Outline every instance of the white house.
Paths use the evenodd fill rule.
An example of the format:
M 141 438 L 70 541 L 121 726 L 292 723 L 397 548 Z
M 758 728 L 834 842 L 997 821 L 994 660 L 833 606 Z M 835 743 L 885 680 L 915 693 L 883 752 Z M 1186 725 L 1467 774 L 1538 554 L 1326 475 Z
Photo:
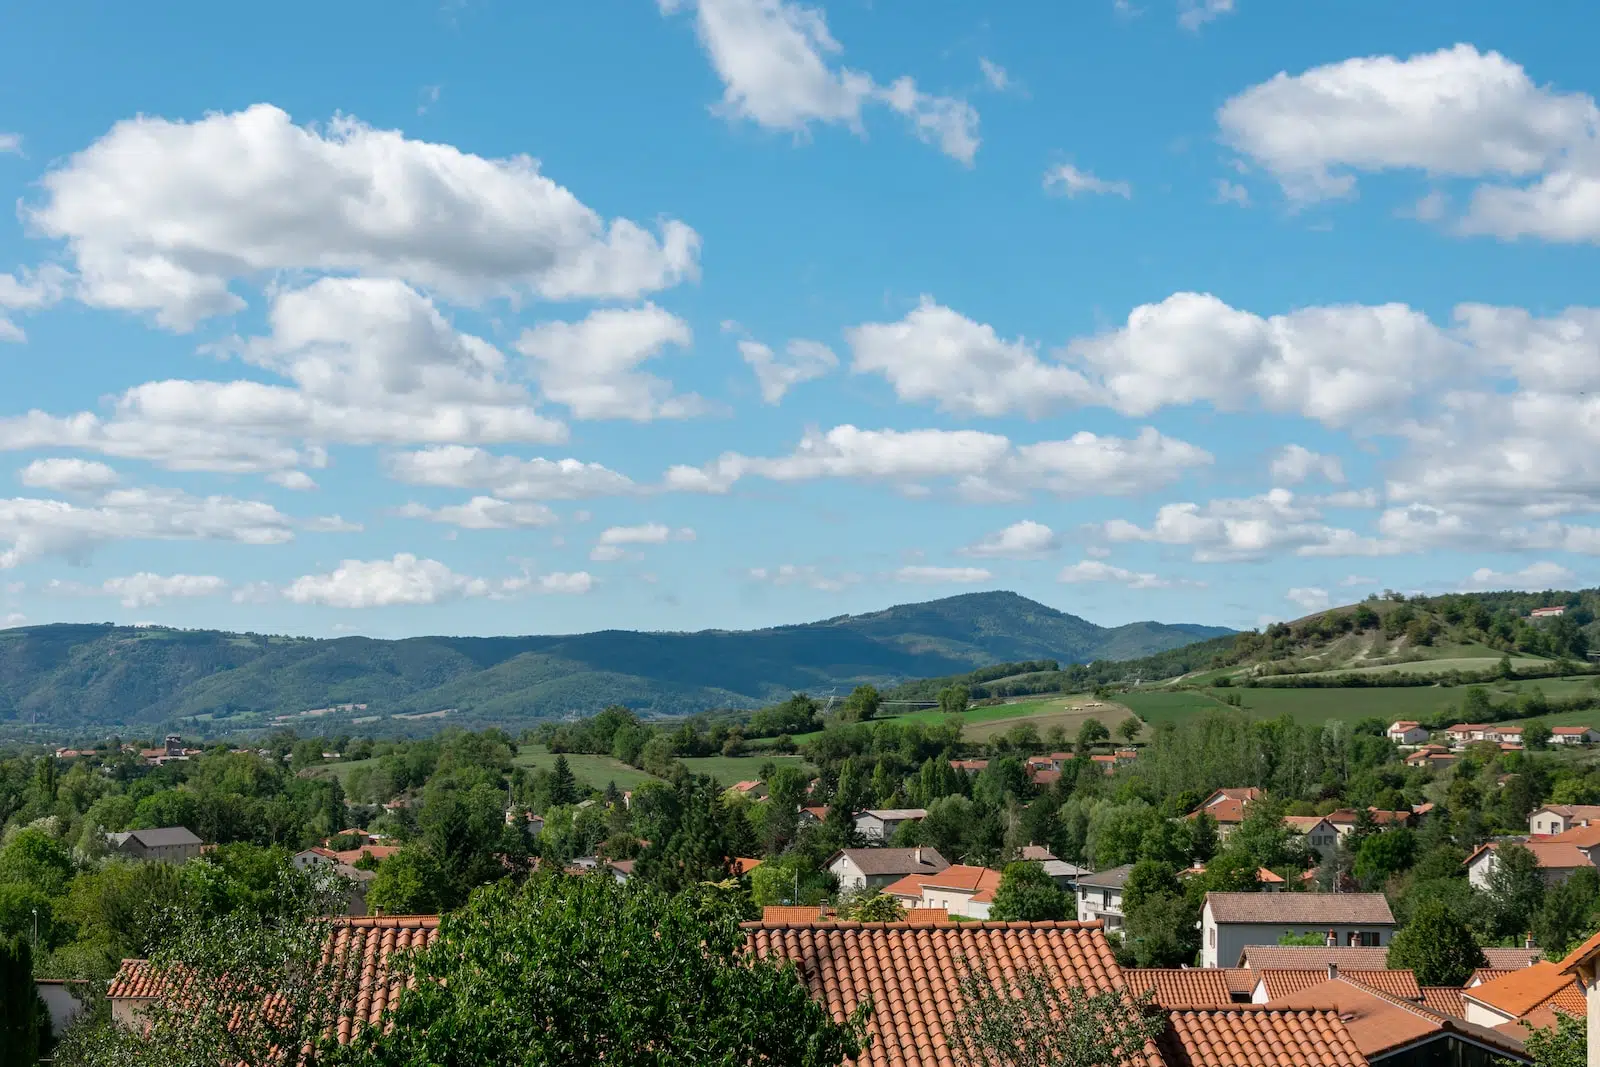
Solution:
M 1322 816 L 1286 816 L 1282 819 L 1286 826 L 1303 837 L 1308 848 L 1316 853 L 1322 860 L 1326 860 L 1336 851 L 1339 834 L 1339 828 L 1327 818 Z
M 1430 735 L 1429 731 L 1417 722 L 1403 720 L 1392 723 L 1389 727 L 1387 733 L 1388 739 L 1397 744 L 1410 745 L 1417 745 L 1425 743 L 1429 740 Z
M 837 878 L 841 894 L 866 888 L 883 889 L 908 875 L 935 874 L 950 866 L 937 850 L 929 847 L 913 848 L 882 848 L 848 849 L 835 853 L 826 864 L 826 869 Z
M 1556 726 L 1551 728 L 1551 743 L 1561 745 L 1586 745 L 1600 742 L 1600 732 L 1591 727 L 1585 726 Z
M 1532 853 L 1547 885 L 1564 881 L 1580 868 L 1595 866 L 1590 857 L 1591 853 L 1571 841 L 1535 841 L 1517 842 Z M 1491 842 L 1480 846 L 1464 861 L 1468 874 L 1469 883 L 1478 889 L 1487 890 L 1490 878 L 1497 865 L 1497 843 Z M 1597 846 L 1590 845 L 1591 850 Z
M 1561 972 L 1576 977 L 1586 1000 L 1587 1032 L 1586 1063 L 1600 1066 L 1600 933 L 1590 937 L 1571 952 L 1557 966 Z
M 1556 835 L 1600 821 L 1600 805 L 1559 805 L 1547 804 L 1533 811 L 1529 817 L 1529 833 L 1539 835 Z
M 855 825 L 856 830 L 868 842 L 885 842 L 891 839 L 899 828 L 907 823 L 919 821 L 926 817 L 926 810 L 918 808 L 910 809 L 867 809 L 857 815 Z
M 1078 880 L 1077 918 L 1081 922 L 1101 921 L 1106 930 L 1118 930 L 1123 926 L 1125 918 L 1122 905 L 1124 886 L 1133 865 L 1124 865 L 1100 872 L 1081 876 Z
M 1195 819 L 1203 812 L 1209 814 L 1217 822 L 1219 838 L 1225 839 L 1243 820 L 1249 805 L 1261 795 L 1262 790 L 1254 787 L 1216 789 L 1193 811 L 1185 817 L 1191 820 Z
M 953 865 L 938 873 L 909 875 L 885 888 L 885 894 L 898 898 L 906 908 L 944 909 L 948 914 L 981 920 L 988 919 L 995 892 L 1000 884 L 1001 872 L 986 868 L 961 865 Z
M 1377 947 L 1387 946 L 1397 925 L 1382 893 L 1228 893 L 1208 892 L 1202 911 L 1201 966 L 1213 968 L 1238 959 L 1247 945 L 1276 945 L 1286 935 L 1321 935 L 1342 946 Z

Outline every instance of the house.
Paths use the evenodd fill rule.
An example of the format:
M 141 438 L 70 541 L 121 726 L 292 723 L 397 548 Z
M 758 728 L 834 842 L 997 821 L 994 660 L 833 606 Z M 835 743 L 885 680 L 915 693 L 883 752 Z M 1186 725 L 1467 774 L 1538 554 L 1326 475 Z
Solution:
M 1529 834 L 1554 836 L 1575 828 L 1588 826 L 1592 822 L 1600 822 L 1600 805 L 1555 805 L 1547 804 L 1533 811 L 1529 817 Z
M 1150 994 L 1154 1003 L 1164 1010 L 1228 1010 L 1236 1003 L 1223 969 L 1185 968 L 1156 969 L 1124 968 L 1121 974 L 1129 989 L 1136 995 Z
M 426 947 L 437 938 L 438 916 L 341 917 L 330 924 L 327 949 L 338 972 L 352 976 L 350 982 L 342 984 L 338 1017 L 329 1028 L 342 1044 L 348 1044 L 352 1032 L 362 1026 L 377 1022 L 392 1006 L 404 985 L 391 970 L 392 955 Z M 163 985 L 146 960 L 125 960 L 106 990 L 113 1019 L 124 1025 L 136 1025 L 141 1008 L 162 995 Z
M 985 759 L 970 759 L 968 760 L 953 760 L 949 761 L 951 767 L 970 775 L 976 775 L 987 769 L 989 761 Z
M 1062 980 L 1093 994 L 1128 984 L 1101 930 L 1074 922 L 853 925 L 811 921 L 787 924 L 745 923 L 750 947 L 756 957 L 793 964 L 813 996 L 842 1018 L 870 996 L 869 1039 L 858 1067 L 947 1067 L 952 1062 L 945 1028 L 953 1002 L 959 1002 L 958 980 L 975 959 L 983 961 L 989 975 L 1025 973 L 1048 961 Z M 1168 1011 L 1166 1029 L 1136 1062 L 1173 1067 L 1230 1067 L 1234 1065 L 1288 1063 L 1357 1067 L 1365 1062 L 1336 1013 L 1312 1011 L 1283 1012 L 1241 1007 L 1213 1011 L 1208 1007 Z M 1138 979 L 1157 986 L 1160 979 Z
M 106 834 L 107 843 L 116 851 L 123 855 L 137 860 L 181 864 L 201 855 L 202 840 L 185 827 L 164 827 Z
M 799 812 L 799 825 L 821 825 L 826 819 L 828 811 L 827 806 L 807 806 L 801 808 Z
M 1266 1001 L 1267 1008 L 1286 1011 L 1312 1008 L 1335 1011 L 1367 1063 L 1384 1067 L 1421 1067 L 1439 1064 L 1484 1067 L 1508 1062 L 1526 1064 L 1533 1062 L 1518 1037 L 1437 1010 L 1419 997 L 1398 996 L 1385 987 L 1368 982 L 1371 972 L 1357 976 L 1335 971 L 1325 975 L 1313 975 L 1316 981 Z
M 1000 883 L 1001 872 L 986 868 L 961 865 L 952 865 L 937 873 L 908 875 L 885 888 L 885 893 L 898 899 L 909 909 L 941 909 L 948 914 L 977 919 L 987 919 L 994 894 Z
M 1333 962 L 1320 970 L 1278 970 L 1268 969 L 1257 972 L 1256 984 L 1252 991 L 1252 1002 L 1265 1004 L 1327 981 L 1334 977 L 1342 977 L 1401 999 L 1419 1003 L 1424 999 L 1413 970 L 1405 969 L 1342 970 Z
M 1591 1064 L 1600 1063 L 1600 933 L 1591 936 L 1571 951 L 1557 966 L 1563 974 L 1574 978 L 1586 1000 L 1587 1038 L 1587 1062 Z
M 90 996 L 89 981 L 79 979 L 58 979 L 34 978 L 35 989 L 48 1014 L 51 1033 L 58 1038 L 65 1033 L 68 1028 L 89 1006 Z
M 1444 768 L 1453 765 L 1459 758 L 1442 745 L 1427 744 L 1406 756 L 1405 762 L 1409 766 L 1416 767 L 1425 766 L 1437 768 Z
M 320 847 L 314 847 L 295 854 L 291 860 L 296 868 L 303 870 L 315 867 L 327 870 L 347 880 L 349 887 L 346 897 L 346 916 L 363 916 L 367 914 L 366 897 L 371 883 L 376 877 L 376 872 L 355 867 L 341 857 L 349 855 Z
M 1522 745 L 1523 727 L 1515 725 L 1501 725 L 1496 727 L 1487 735 L 1487 739 L 1499 743 L 1503 748 L 1508 745 Z
M 1600 742 L 1600 732 L 1591 727 L 1585 726 L 1556 726 L 1551 728 L 1551 734 L 1550 743 L 1560 745 L 1585 745 Z
M 1576 975 L 1564 965 L 1541 960 L 1533 965 L 1464 989 L 1462 995 L 1467 1021 L 1484 1026 L 1515 1030 L 1523 1028 L 1514 1025 L 1537 1014 L 1548 1015 L 1549 1011 L 1559 1010 L 1580 1018 L 1586 1017 L 1588 1011 L 1585 994 Z
M 546 821 L 540 816 L 526 809 L 514 806 L 507 809 L 505 816 L 506 826 L 516 826 L 520 824 L 525 834 L 530 837 L 537 837 L 542 833 Z
M 1316 853 L 1324 862 L 1336 851 L 1339 832 L 1336 826 L 1325 817 L 1319 816 L 1285 816 L 1283 821 L 1286 826 L 1303 838 L 1309 850 Z
M 908 848 L 846 849 L 835 853 L 827 862 L 826 869 L 837 878 L 841 893 L 864 889 L 881 889 L 908 875 L 917 874 L 935 874 L 950 865 L 934 848 Z
M 1185 818 L 1194 819 L 1202 812 L 1209 814 L 1217 821 L 1219 837 L 1224 839 L 1242 822 L 1248 805 L 1258 798 L 1262 791 L 1254 787 L 1217 789 Z
M 1391 811 L 1368 807 L 1367 813 L 1372 823 L 1381 830 L 1411 825 L 1413 814 L 1410 810 L 1400 811 Z M 1360 814 L 1353 809 L 1340 809 L 1328 814 L 1325 818 L 1336 830 L 1341 837 L 1355 830 L 1360 821 Z
M 1124 915 L 1122 905 L 1123 889 L 1133 865 L 1124 865 L 1101 872 L 1080 876 L 1078 882 L 1077 916 L 1080 922 L 1101 922 L 1106 930 L 1119 930 L 1124 924 Z
M 1406 745 L 1417 745 L 1425 743 L 1429 740 L 1430 734 L 1428 730 L 1415 721 L 1400 720 L 1391 724 L 1386 732 L 1389 740 L 1397 744 Z
M 1559 617 L 1563 616 L 1566 610 L 1565 606 L 1552 606 L 1532 609 L 1529 613 L 1530 619 L 1543 619 Z
M 1209 892 L 1202 909 L 1201 966 L 1216 967 L 1223 961 L 1238 960 L 1246 945 L 1275 945 L 1286 935 L 1326 934 L 1332 943 L 1350 946 L 1373 947 L 1387 946 L 1397 925 L 1382 893 L 1229 893 Z
M 1563 882 L 1580 868 L 1595 866 L 1586 851 L 1570 841 L 1530 840 L 1519 844 L 1532 853 L 1547 885 Z M 1498 843 L 1490 842 L 1478 847 L 1463 863 L 1467 870 L 1469 883 L 1479 889 L 1486 890 L 1497 862 L 1496 855 Z M 1600 838 L 1600 827 L 1581 829 L 1594 831 L 1596 838 Z M 1590 848 L 1600 848 L 1598 839 Z
M 925 818 L 927 813 L 925 809 L 915 808 L 905 809 L 868 809 L 858 814 L 855 821 L 855 829 L 867 842 L 885 842 L 891 839 L 899 828 L 908 823 L 918 822 Z
M 1387 968 L 1387 947 L 1368 947 L 1329 945 L 1316 946 L 1264 944 L 1251 944 L 1244 948 L 1237 959 L 1238 966 L 1256 972 L 1267 970 L 1325 972 L 1332 965 L 1341 973 L 1382 970 Z
M 761 780 L 748 780 L 735 783 L 729 791 L 752 801 L 763 800 L 767 798 L 768 794 L 767 786 Z
M 1093 873 L 1091 869 L 1057 859 L 1046 847 L 1035 845 L 1027 845 L 1022 848 L 1018 857 L 1022 862 L 1038 862 L 1044 870 L 1061 889 L 1073 890 L 1079 877 Z

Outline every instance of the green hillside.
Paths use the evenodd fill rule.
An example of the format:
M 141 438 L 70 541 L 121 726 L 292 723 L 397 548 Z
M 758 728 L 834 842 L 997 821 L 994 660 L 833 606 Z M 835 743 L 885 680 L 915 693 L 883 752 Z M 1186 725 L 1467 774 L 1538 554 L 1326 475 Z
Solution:
M 810 623 L 761 630 L 664 633 L 609 631 L 575 635 L 477 638 L 423 637 L 392 641 L 353 637 L 329 640 L 107 625 L 52 625 L 0 630 L 0 722 L 33 720 L 74 729 L 187 722 L 212 723 L 218 728 L 269 725 L 286 715 L 297 725 L 445 712 L 444 721 L 471 725 L 590 713 L 615 702 L 657 716 L 763 705 L 797 690 L 817 691 L 869 682 L 886 687 L 911 679 L 960 673 L 994 662 L 1051 659 L 1068 666 L 1116 656 L 1153 654 L 1230 632 L 1218 627 L 1142 623 L 1108 629 L 1011 593 L 997 592 L 965 595 Z M 367 709 L 304 718 L 303 712 L 343 704 L 367 704 Z

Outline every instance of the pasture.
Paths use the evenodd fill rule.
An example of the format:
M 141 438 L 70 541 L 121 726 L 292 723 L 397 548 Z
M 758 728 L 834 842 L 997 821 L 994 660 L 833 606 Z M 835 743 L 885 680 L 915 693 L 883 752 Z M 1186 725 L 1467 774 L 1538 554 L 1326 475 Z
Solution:
M 735 757 L 720 756 L 702 757 L 687 757 L 680 760 L 692 773 L 708 775 L 725 788 L 731 787 L 738 782 L 760 779 L 760 767 L 769 762 L 781 765 L 790 764 L 798 766 L 808 774 L 814 774 L 816 769 L 797 756 L 777 755 L 752 755 Z
M 620 790 L 630 791 L 642 784 L 661 780 L 609 756 L 567 753 L 566 757 L 569 767 L 580 784 L 591 789 L 603 790 L 608 783 L 614 782 Z M 515 765 L 533 769 L 553 767 L 557 756 L 540 745 L 523 744 L 514 758 Z

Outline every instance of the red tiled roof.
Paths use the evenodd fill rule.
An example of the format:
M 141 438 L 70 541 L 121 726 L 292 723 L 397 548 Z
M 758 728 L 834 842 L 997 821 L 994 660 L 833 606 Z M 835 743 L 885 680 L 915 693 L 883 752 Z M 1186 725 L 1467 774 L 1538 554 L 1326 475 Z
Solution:
M 768 924 L 804 923 L 820 921 L 826 911 L 820 906 L 764 906 L 762 922 Z
M 906 909 L 905 922 L 913 924 L 931 922 L 942 923 L 951 921 L 947 909 L 943 908 L 926 908 L 914 907 Z
M 998 888 L 1001 876 L 1000 872 L 988 868 L 962 865 L 953 865 L 933 875 L 922 876 L 922 887 L 946 889 L 958 892 L 978 894 Z
M 1518 1039 L 1434 1010 L 1430 1007 L 1342 977 L 1328 980 L 1268 1004 L 1273 1009 L 1335 1008 L 1362 1054 L 1371 1057 L 1391 1053 L 1408 1045 L 1448 1033 L 1460 1034 L 1497 1050 L 1521 1057 L 1524 1051 Z
M 1590 827 L 1578 828 L 1563 834 L 1541 840 L 1530 840 L 1518 843 L 1533 855 L 1538 866 L 1544 869 L 1563 870 L 1591 866 L 1587 857 L 1569 835 L 1593 832 L 1596 841 L 1585 841 L 1586 846 L 1600 842 L 1600 825 Z M 1470 864 L 1485 852 L 1491 852 L 1497 849 L 1497 843 L 1491 842 L 1480 846 L 1463 864 Z
M 1482 950 L 1489 968 L 1504 970 L 1515 970 L 1530 966 L 1542 957 L 1542 950 L 1537 948 L 1515 948 L 1489 947 Z
M 1387 947 L 1349 947 L 1250 945 L 1242 949 L 1240 959 L 1243 964 L 1256 970 L 1312 970 L 1325 972 L 1329 963 L 1335 964 L 1341 972 L 1387 969 Z
M 1394 925 L 1394 918 L 1382 893 L 1272 893 L 1208 892 L 1204 901 L 1218 923 L 1267 923 L 1303 926 L 1334 925 Z
M 742 875 L 747 874 L 755 868 L 761 865 L 762 860 L 753 858 L 741 857 L 734 857 L 733 862 L 735 873 Z
M 1422 994 L 1412 970 L 1385 970 L 1341 971 L 1335 976 L 1408 1000 L 1422 1001 Z M 1265 970 L 1260 972 L 1260 980 L 1264 985 L 1268 1001 L 1273 1001 L 1330 980 L 1329 973 L 1325 969 L 1321 971 L 1307 970 Z
M 882 891 L 885 895 L 906 898 L 920 898 L 925 881 L 934 876 L 927 874 L 910 874 L 884 887 Z
M 1247 968 L 1216 968 L 1224 977 L 1229 989 L 1230 993 L 1251 994 L 1258 978 L 1258 973 Z
M 1586 1003 L 1575 976 L 1564 972 L 1559 965 L 1546 961 L 1540 961 L 1532 966 L 1507 973 L 1483 984 L 1465 989 L 1463 996 L 1508 1015 L 1520 1018 L 1547 1002 L 1582 1015 L 1586 1010 Z
M 333 853 L 334 857 L 340 862 L 353 865 L 365 855 L 370 855 L 374 861 L 383 861 L 400 851 L 399 846 L 379 845 L 364 845 L 357 848 Z
M 1485 967 L 1474 970 L 1468 980 L 1467 989 L 1496 980 L 1521 968 L 1507 968 Z
M 1226 1009 L 1232 1005 L 1231 992 L 1228 980 L 1219 968 L 1138 969 L 1129 968 L 1122 971 L 1125 982 L 1136 993 L 1153 992 L 1155 1003 L 1165 1009 L 1176 1010 Z
M 943 1028 L 956 995 L 958 956 L 979 963 L 997 982 L 1001 975 L 1047 966 L 1063 984 L 1079 985 L 1091 993 L 1125 987 L 1111 951 L 1098 925 L 1073 922 L 932 924 L 822 923 L 783 924 L 745 923 L 750 945 L 756 956 L 792 961 L 811 992 L 837 1020 L 843 1020 L 869 995 L 872 1001 L 871 1041 L 860 1062 L 863 1067 L 931 1067 L 951 1064 Z
M 1432 1010 L 1458 1018 L 1463 1018 L 1465 1011 L 1461 987 L 1422 987 L 1423 1003 Z
M 1172 1025 L 1160 1044 L 1168 1067 L 1364 1067 L 1367 1063 L 1336 1012 L 1255 1010 L 1237 1007 L 1226 1011 L 1175 1012 L 1170 1016 Z
M 353 1029 L 359 1025 L 376 1022 L 391 1005 L 401 989 L 401 980 L 390 972 L 389 961 L 392 953 L 429 946 L 436 938 L 439 920 L 437 916 L 377 916 L 337 919 L 330 924 L 328 951 L 336 969 L 351 971 L 354 979 L 344 991 L 339 1017 L 332 1026 L 341 1044 L 348 1043 Z M 146 960 L 125 960 L 107 990 L 111 999 L 149 999 L 162 995 L 164 983 Z

